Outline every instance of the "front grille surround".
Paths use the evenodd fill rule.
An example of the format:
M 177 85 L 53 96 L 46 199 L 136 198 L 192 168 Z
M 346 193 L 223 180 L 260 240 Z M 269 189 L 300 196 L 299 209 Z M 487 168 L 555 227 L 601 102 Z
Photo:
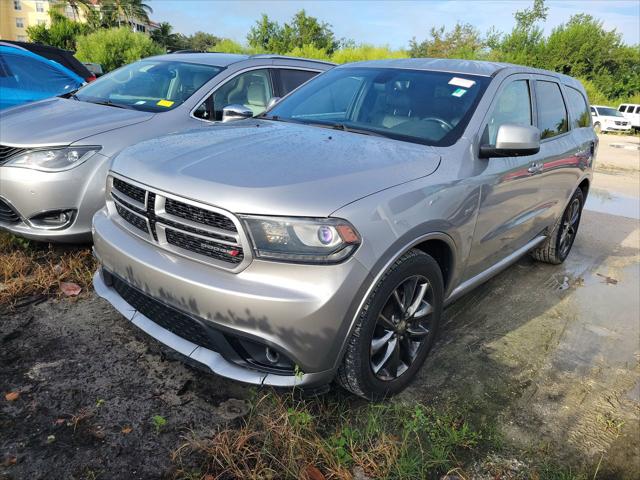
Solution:
M 236 273 L 244 269 L 252 261 L 252 252 L 249 241 L 239 220 L 231 213 L 218 208 L 153 188 L 114 173 L 110 173 L 107 184 L 107 208 L 112 219 L 131 233 L 161 248 L 190 259 Z
M 0 144 L 0 165 L 4 164 L 7 161 L 12 157 L 19 154 L 26 152 L 28 149 L 20 147 L 16 147 L 7 145 Z
M 20 222 L 21 218 L 18 214 L 8 202 L 0 198 L 0 223 L 12 224 Z

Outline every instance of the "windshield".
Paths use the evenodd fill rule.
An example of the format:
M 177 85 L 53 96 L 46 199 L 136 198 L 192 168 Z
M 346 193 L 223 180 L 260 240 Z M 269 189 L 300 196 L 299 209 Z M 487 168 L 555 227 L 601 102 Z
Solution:
M 607 107 L 597 107 L 598 114 L 602 116 L 604 116 L 623 117 L 623 115 L 618 111 L 613 108 Z
M 151 112 L 158 112 L 170 110 L 180 105 L 202 86 L 221 71 L 221 67 L 173 61 L 143 60 L 123 67 L 99 78 L 93 82 L 80 89 L 75 96 L 77 100 Z
M 485 77 L 416 70 L 379 68 L 348 67 L 334 69 L 317 77 L 285 98 L 266 114 L 263 118 L 285 121 L 290 121 L 387 137 L 431 145 L 451 145 L 460 137 L 479 99 L 490 79 Z

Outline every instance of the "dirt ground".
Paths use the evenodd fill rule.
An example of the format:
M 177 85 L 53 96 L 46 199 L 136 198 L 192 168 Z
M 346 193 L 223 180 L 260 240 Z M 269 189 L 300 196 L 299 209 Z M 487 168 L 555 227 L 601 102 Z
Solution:
M 479 419 L 495 424 L 510 445 L 526 450 L 543 451 L 567 465 L 598 467 L 598 478 L 638 478 L 640 467 L 640 159 L 638 138 L 602 135 L 598 161 L 598 170 L 573 251 L 564 266 L 541 265 L 525 258 L 448 308 L 439 340 L 416 381 L 400 398 L 436 404 L 463 397 L 473 404 Z M 21 479 L 171 478 L 171 452 L 180 445 L 182 436 L 191 430 L 205 430 L 241 415 L 253 389 L 186 366 L 127 322 L 105 302 L 93 295 L 77 301 L 49 301 L 0 316 L 0 478 Z M 18 392 L 18 399 L 7 400 L 6 393 Z

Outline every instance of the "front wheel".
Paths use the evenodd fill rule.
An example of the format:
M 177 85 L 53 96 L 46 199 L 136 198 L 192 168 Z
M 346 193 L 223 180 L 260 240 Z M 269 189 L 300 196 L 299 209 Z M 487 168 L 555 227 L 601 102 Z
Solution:
M 554 264 L 562 264 L 567 257 L 573 245 L 578 229 L 580 222 L 582 209 L 584 205 L 584 196 L 582 190 L 578 188 L 571 199 L 563 214 L 554 227 L 550 235 L 542 245 L 531 252 L 534 259 L 542 262 Z
M 441 271 L 436 261 L 429 255 L 417 249 L 412 249 L 397 260 L 377 284 L 361 311 L 348 345 L 346 353 L 337 375 L 337 380 L 344 388 L 357 395 L 373 400 L 381 399 L 400 392 L 408 385 L 424 362 L 436 336 L 443 306 L 444 285 Z

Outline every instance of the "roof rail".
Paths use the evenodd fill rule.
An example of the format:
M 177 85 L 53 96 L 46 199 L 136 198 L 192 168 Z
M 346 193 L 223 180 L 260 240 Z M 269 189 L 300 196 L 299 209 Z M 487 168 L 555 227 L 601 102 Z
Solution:
M 282 59 L 286 59 L 302 61 L 307 61 L 326 64 L 329 65 L 337 65 L 334 63 L 329 61 L 307 58 L 290 56 L 275 54 L 255 54 L 250 56 L 250 58 L 259 58 Z

